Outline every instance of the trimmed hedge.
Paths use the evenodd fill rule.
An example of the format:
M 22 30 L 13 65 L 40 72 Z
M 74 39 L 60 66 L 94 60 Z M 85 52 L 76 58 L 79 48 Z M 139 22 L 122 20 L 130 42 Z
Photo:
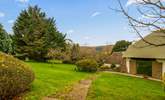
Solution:
M 79 71 L 92 72 L 96 72 L 98 68 L 98 64 L 95 60 L 91 59 L 84 59 L 86 60 L 81 60 L 76 63 L 77 67 L 78 72 Z
M 17 95 L 22 92 L 23 92 L 28 89 L 30 84 L 31 84 L 34 79 L 34 74 L 32 70 L 23 62 L 11 56 L 0 52 L 0 100 L 11 100 L 12 98 L 13 97 Z

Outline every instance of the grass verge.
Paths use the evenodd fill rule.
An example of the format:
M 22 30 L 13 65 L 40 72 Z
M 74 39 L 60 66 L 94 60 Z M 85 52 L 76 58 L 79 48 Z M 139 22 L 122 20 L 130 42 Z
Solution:
M 159 82 L 148 80 L 131 77 L 120 75 L 109 73 L 101 73 L 98 78 L 94 81 L 93 82 L 89 92 L 88 95 L 87 99 L 90 100 L 165 100 L 165 94 L 163 91 L 161 83 Z

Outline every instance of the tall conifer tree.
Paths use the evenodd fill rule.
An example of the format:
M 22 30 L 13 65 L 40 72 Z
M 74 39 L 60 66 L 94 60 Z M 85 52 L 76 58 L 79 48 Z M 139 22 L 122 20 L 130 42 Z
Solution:
M 48 18 L 45 13 L 46 12 L 42 12 L 40 8 L 37 6 L 29 6 L 29 8 L 25 10 L 22 11 L 18 17 L 13 27 L 14 33 L 14 38 L 16 46 L 16 51 L 19 55 L 20 54 L 25 57 L 29 57 L 30 59 L 42 61 L 45 60 L 45 57 L 48 51 L 48 49 L 53 48 L 60 47 L 64 46 L 65 42 L 65 37 L 67 36 L 63 34 L 58 31 L 56 27 L 54 18 Z

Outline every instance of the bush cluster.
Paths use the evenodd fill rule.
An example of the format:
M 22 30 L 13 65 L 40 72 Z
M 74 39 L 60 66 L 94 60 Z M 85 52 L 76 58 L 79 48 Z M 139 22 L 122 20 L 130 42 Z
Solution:
M 98 67 L 98 64 L 95 60 L 91 59 L 83 59 L 85 60 L 81 60 L 76 63 L 77 69 L 79 71 L 92 72 L 96 72 Z
M 28 89 L 30 84 L 31 84 L 34 79 L 34 74 L 32 70 L 30 69 L 28 65 L 27 65 L 23 62 L 11 56 L 0 52 L 0 100 L 11 100 L 12 97 L 19 94 L 19 93 L 23 92 L 27 89 Z

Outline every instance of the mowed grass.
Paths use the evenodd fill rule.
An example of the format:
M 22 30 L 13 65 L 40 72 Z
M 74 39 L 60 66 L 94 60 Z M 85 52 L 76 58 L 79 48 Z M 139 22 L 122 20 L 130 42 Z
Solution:
M 28 62 L 29 66 L 30 64 L 32 68 L 35 73 L 35 80 L 32 84 L 31 90 L 25 94 L 24 99 L 27 100 L 39 100 L 43 98 L 44 96 L 48 96 L 52 94 L 56 94 L 58 92 L 62 91 L 70 85 L 71 85 L 79 80 L 80 80 L 89 76 L 90 74 L 88 73 L 78 72 L 73 69 L 75 69 L 75 65 L 63 64 L 57 64 L 51 65 L 53 64 L 44 63 Z
M 165 100 L 165 93 L 164 93 L 160 82 L 158 82 L 147 80 L 136 78 L 120 75 L 110 73 L 106 73 L 102 72 L 104 73 L 99 73 L 97 79 L 93 81 L 92 85 L 88 93 L 87 100 Z M 70 86 L 80 80 L 88 77 L 93 74 L 86 73 L 80 72 L 75 71 L 75 65 L 63 64 L 54 64 L 54 65 L 46 63 L 28 62 L 28 63 L 32 68 L 35 73 L 36 78 L 32 85 L 31 89 L 27 92 L 25 94 L 23 99 L 26 100 L 41 100 L 43 97 L 51 95 L 63 91 Z
M 158 82 L 142 79 L 125 76 L 115 74 L 107 73 L 101 73 L 99 77 L 93 82 L 89 92 L 88 95 L 88 100 L 165 100 L 165 91 L 164 93 L 160 82 Z

